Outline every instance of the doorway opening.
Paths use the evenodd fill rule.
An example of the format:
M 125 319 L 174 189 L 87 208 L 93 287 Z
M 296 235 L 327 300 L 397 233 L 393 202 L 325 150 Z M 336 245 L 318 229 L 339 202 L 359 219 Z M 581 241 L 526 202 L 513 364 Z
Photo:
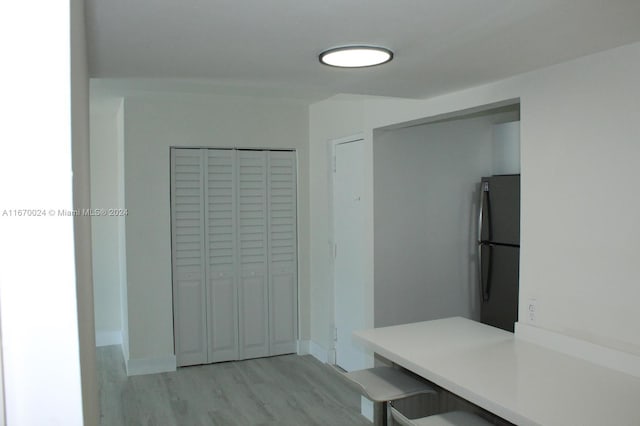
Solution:
M 516 99 L 455 113 L 408 122 L 374 130 L 373 143 L 374 199 L 374 326 L 379 327 L 457 316 L 480 320 L 481 299 L 479 277 L 477 236 L 480 180 L 488 176 L 520 173 L 519 129 L 520 102 Z

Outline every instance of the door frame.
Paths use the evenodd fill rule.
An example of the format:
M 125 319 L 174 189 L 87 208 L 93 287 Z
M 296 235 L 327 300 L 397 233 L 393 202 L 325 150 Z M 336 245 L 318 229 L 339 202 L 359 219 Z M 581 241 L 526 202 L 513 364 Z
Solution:
M 345 137 L 329 140 L 327 147 L 327 168 L 329 184 L 328 187 L 328 208 L 329 212 L 328 216 L 329 220 L 328 228 L 329 232 L 329 239 L 328 239 L 330 274 L 332 281 L 332 296 L 333 308 L 331 325 L 332 335 L 331 345 L 327 355 L 327 362 L 332 365 L 336 365 L 336 344 L 337 340 L 336 307 L 336 301 L 337 289 L 335 271 L 335 221 L 334 198 L 336 153 L 337 146 L 344 144 L 365 140 L 364 133 L 356 133 Z

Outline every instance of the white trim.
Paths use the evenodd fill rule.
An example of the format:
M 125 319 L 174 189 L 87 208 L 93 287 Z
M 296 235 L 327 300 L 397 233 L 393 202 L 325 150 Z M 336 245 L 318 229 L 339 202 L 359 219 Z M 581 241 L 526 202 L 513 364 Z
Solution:
M 300 286 L 300 259 L 304 257 L 301 254 L 301 246 L 300 242 L 301 230 L 301 223 L 300 192 L 299 157 L 299 153 L 297 149 L 294 149 L 295 163 L 296 195 L 295 193 L 296 223 L 296 232 L 295 236 L 296 240 L 296 260 L 295 264 L 296 272 L 296 323 L 297 351 L 298 355 L 309 355 L 309 340 L 305 340 L 299 339 L 302 327 L 302 306 Z
M 125 370 L 128 361 L 129 355 L 124 343 L 124 338 L 123 340 L 123 344 L 121 345 L 122 355 L 125 365 Z
M 122 345 L 122 334 L 120 330 L 114 330 L 112 331 L 96 331 L 96 347 L 99 347 L 115 345 Z
M 327 350 L 317 343 L 313 341 L 309 341 L 309 353 L 321 362 L 326 364 L 329 360 L 329 355 Z
M 355 134 L 348 136 L 330 140 L 329 143 L 335 147 L 335 145 L 336 145 L 353 142 L 361 140 L 365 139 L 364 138 L 364 132 L 360 132 Z
M 309 355 L 310 353 L 310 340 L 298 340 L 297 343 L 297 354 L 302 356 L 303 355 Z
M 311 355 L 318 360 L 323 363 L 327 363 L 335 366 L 335 349 L 326 350 L 322 346 L 315 342 L 310 340 L 298 340 L 297 355 Z
M 640 378 L 640 356 L 633 354 L 602 346 L 583 340 L 526 324 L 518 322 L 515 325 L 515 336 L 520 339 L 578 358 L 627 374 Z
M 150 358 L 130 359 L 125 361 L 127 376 L 142 375 L 176 371 L 176 356 L 172 354 L 162 357 Z
M 327 352 L 327 362 L 332 365 L 336 365 L 336 352 L 335 348 L 328 351 Z

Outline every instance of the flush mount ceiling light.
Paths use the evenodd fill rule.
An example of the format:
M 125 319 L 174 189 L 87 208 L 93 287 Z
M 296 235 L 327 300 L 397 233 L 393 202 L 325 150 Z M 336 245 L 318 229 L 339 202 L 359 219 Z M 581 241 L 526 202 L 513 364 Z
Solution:
M 392 60 L 393 56 L 393 52 L 388 49 L 381 47 L 356 45 L 358 46 L 345 46 L 333 48 L 323 51 L 319 56 L 320 62 L 326 65 L 344 68 L 356 68 L 369 67 L 386 63 Z

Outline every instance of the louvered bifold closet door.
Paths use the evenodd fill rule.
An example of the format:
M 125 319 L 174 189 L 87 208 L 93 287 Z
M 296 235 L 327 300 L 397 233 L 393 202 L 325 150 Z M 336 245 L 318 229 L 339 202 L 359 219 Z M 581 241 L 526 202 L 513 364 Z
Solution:
M 297 196 L 296 183 L 296 163 L 295 152 L 285 151 L 270 151 L 268 155 L 268 208 L 269 246 L 268 253 L 269 269 L 270 355 L 276 355 L 295 352 L 297 339 L 297 225 L 296 200 Z
M 209 349 L 209 362 L 229 361 L 239 359 L 238 297 L 236 279 L 237 267 L 236 256 L 236 171 L 235 150 L 206 149 L 206 177 L 205 196 L 207 203 L 205 222 L 207 227 L 207 267 L 209 304 L 208 327 Z
M 267 155 L 265 151 L 242 151 L 237 151 L 238 179 L 238 211 L 237 218 L 238 232 L 239 294 L 240 358 L 245 359 L 265 356 L 269 356 L 268 322 L 267 230 L 267 193 L 266 189 Z
M 199 149 L 171 149 L 172 254 L 175 342 L 177 366 L 182 366 L 207 363 L 206 315 L 207 307 L 205 283 L 205 264 L 203 174 L 204 157 Z

